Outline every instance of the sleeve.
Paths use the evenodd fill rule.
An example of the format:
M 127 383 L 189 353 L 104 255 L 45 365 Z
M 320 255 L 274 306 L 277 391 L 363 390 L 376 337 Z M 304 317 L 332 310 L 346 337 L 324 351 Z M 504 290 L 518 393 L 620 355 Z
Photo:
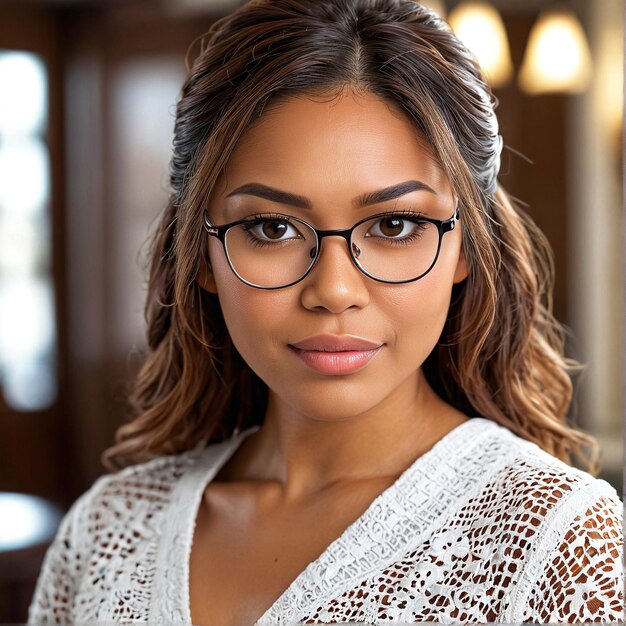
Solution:
M 53 624 L 73 624 L 73 601 L 82 564 L 80 541 L 82 535 L 80 523 L 88 492 L 77 500 L 63 518 L 55 536 L 45 555 L 30 605 L 28 617 L 28 625 Z
M 545 561 L 545 566 L 532 588 L 528 597 L 524 622 L 547 623 L 597 622 L 602 623 L 624 622 L 623 559 L 623 505 L 612 488 L 612 495 L 607 489 L 603 495 L 596 494 L 592 500 L 585 503 L 584 513 L 573 516 Z

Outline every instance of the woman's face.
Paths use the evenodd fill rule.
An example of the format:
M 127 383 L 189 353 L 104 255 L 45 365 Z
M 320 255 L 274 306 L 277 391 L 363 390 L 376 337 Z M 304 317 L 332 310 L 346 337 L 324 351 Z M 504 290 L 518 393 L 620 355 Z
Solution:
M 383 284 L 366 276 L 352 263 L 345 238 L 325 237 L 317 264 L 301 282 L 278 290 L 262 290 L 244 284 L 230 270 L 222 244 L 216 237 L 207 237 L 212 273 L 202 272 L 198 280 L 204 288 L 217 293 L 229 333 L 241 356 L 269 387 L 271 399 L 287 409 L 318 420 L 343 420 L 406 398 L 414 398 L 422 364 L 439 339 L 449 307 L 452 285 L 467 277 L 461 246 L 461 222 L 443 237 L 439 257 L 433 269 L 419 281 L 403 284 Z M 301 96 L 274 105 L 244 136 L 216 187 L 208 209 L 211 222 L 218 225 L 260 214 L 277 213 L 300 217 L 319 229 L 346 229 L 367 216 L 386 211 L 414 211 L 443 221 L 453 216 L 456 203 L 448 180 L 407 119 L 397 110 L 374 95 L 346 91 L 333 100 Z M 356 198 L 408 181 L 419 181 L 432 190 L 421 189 L 356 209 Z M 309 208 L 302 208 L 247 192 L 232 192 L 252 183 L 306 198 Z M 355 337 L 371 342 L 372 351 L 351 343 Z M 293 346 L 311 339 L 302 352 Z M 333 336 L 346 341 L 335 346 Z M 352 354 L 337 352 L 348 346 Z

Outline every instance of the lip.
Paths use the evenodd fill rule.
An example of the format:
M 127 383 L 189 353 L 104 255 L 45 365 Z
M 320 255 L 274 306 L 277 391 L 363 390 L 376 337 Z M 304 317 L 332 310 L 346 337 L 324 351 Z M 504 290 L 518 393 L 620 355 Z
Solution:
M 382 343 L 351 335 L 339 335 L 323 334 L 308 338 L 296 343 L 290 345 L 296 349 L 308 351 L 334 352 L 353 351 L 370 351 L 382 347 Z
M 319 373 L 330 375 L 343 375 L 355 372 L 365 367 L 376 355 L 382 349 L 383 345 L 364 338 L 346 335 L 341 336 L 329 335 L 318 335 L 288 346 L 308 367 Z

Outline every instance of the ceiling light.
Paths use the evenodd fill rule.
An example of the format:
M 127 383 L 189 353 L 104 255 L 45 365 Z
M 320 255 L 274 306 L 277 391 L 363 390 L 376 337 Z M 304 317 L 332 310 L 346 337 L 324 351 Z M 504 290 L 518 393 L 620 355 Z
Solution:
M 591 54 L 581 25 L 571 10 L 559 9 L 542 12 L 531 31 L 522 66 L 518 79 L 520 87 L 529 94 L 554 93 L 582 93 L 587 87 L 591 77 Z
M 480 1 L 467 1 L 460 4 L 451 12 L 448 21 L 452 29 L 458 37 L 476 57 L 478 62 L 485 74 L 490 85 L 495 88 L 502 87 L 512 79 L 513 69 L 506 31 L 501 16 L 495 8 L 486 2 Z

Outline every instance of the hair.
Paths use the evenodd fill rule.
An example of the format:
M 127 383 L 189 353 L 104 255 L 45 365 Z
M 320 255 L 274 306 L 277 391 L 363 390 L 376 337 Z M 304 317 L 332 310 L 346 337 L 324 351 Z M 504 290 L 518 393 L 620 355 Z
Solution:
M 347 88 L 365 90 L 399 107 L 428 143 L 459 200 L 468 277 L 455 287 L 442 336 L 423 366 L 428 381 L 443 399 L 465 414 L 487 417 L 570 464 L 575 455 L 592 474 L 599 471 L 599 449 L 594 438 L 568 425 L 567 414 L 573 392 L 571 375 L 579 365 L 564 356 L 565 331 L 552 314 L 553 263 L 551 250 L 543 234 L 497 182 L 502 144 L 494 109 L 496 102 L 473 56 L 439 17 L 413 0 L 253 0 L 216 22 L 202 40 L 200 53 L 189 70 L 177 106 L 170 174 L 171 194 L 152 241 L 146 312 L 148 352 L 130 393 L 131 419 L 117 430 L 116 443 L 102 454 L 102 463 L 111 471 L 165 454 L 174 454 L 224 440 L 237 431 L 264 422 L 268 389 L 237 352 L 229 336 L 217 298 L 200 287 L 197 278 L 202 263 L 208 263 L 207 238 L 202 226 L 203 210 L 217 180 L 242 137 L 267 108 L 291 96 L 326 93 Z

